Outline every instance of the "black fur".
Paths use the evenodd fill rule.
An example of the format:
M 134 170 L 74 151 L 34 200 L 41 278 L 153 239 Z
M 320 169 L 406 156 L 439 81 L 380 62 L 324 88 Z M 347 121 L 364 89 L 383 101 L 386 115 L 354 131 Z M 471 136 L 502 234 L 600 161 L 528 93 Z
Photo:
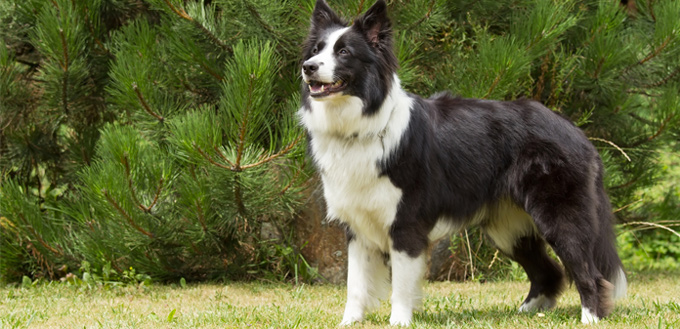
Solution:
M 513 250 L 503 250 L 527 271 L 531 284 L 527 301 L 541 294 L 556 298 L 563 289 L 564 275 L 561 269 L 546 253 L 546 242 L 551 246 L 562 261 L 570 278 L 574 280 L 584 305 L 602 318 L 611 312 L 611 282 L 620 273 L 621 263 L 614 245 L 611 207 L 603 186 L 603 167 L 597 151 L 582 131 L 571 122 L 535 101 L 521 100 L 509 102 L 458 98 L 444 92 L 425 99 L 414 94 L 408 126 L 395 153 L 377 163 L 381 175 L 385 176 L 403 192 L 395 219 L 389 231 L 393 249 L 417 257 L 427 250 L 429 233 L 441 218 L 458 221 L 464 226 L 483 207 L 509 200 L 533 218 L 537 232 L 517 237 Z M 377 114 L 390 89 L 398 65 L 392 49 L 392 33 L 384 1 L 378 1 L 366 14 L 355 20 L 350 29 L 333 45 L 322 44 L 326 35 L 347 25 L 323 1 L 319 0 L 313 15 L 311 32 L 303 51 L 303 61 L 313 57 L 313 50 L 329 46 L 350 49 L 351 57 L 338 57 L 337 75 L 349 84 L 346 93 L 364 100 L 364 116 L 369 117 Z M 303 85 L 303 110 L 311 112 L 309 90 Z M 348 239 L 355 239 L 355 234 L 348 225 Z M 493 218 L 487 218 L 481 224 L 484 228 Z
M 398 67 L 397 60 L 393 52 L 391 24 L 387 18 L 385 2 L 378 2 L 361 17 L 355 20 L 350 31 L 342 36 L 335 45 L 336 50 L 347 47 L 352 57 L 338 57 L 340 71 L 336 71 L 336 75 L 343 80 L 350 86 L 347 93 L 365 100 L 366 104 L 364 111 L 367 115 L 371 115 L 379 109 L 391 86 L 392 75 Z M 312 18 L 312 28 L 303 48 L 303 62 L 311 58 L 315 49 L 320 51 L 328 45 L 324 44 L 324 37 L 338 29 L 346 27 L 346 23 L 333 12 L 323 0 L 318 0 Z M 309 90 L 303 85 L 302 92 L 304 102 L 308 102 Z
M 545 242 L 538 237 L 534 236 L 520 238 L 517 242 L 510 256 L 524 268 L 531 283 L 530 290 L 524 302 L 526 303 L 542 294 L 547 297 L 553 299 L 557 298 L 562 292 L 565 286 L 565 281 L 563 272 L 561 268 L 547 253 Z

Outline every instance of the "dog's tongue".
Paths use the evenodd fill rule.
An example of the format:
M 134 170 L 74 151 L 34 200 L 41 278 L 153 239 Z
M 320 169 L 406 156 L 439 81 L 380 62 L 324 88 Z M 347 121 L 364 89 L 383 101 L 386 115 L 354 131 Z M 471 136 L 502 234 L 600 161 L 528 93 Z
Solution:
M 323 92 L 330 87 L 330 84 L 326 84 L 316 83 L 314 84 L 310 84 L 310 92 L 315 93 L 321 93 Z
M 343 84 L 342 80 L 339 80 L 333 83 L 322 83 L 317 81 L 313 81 L 309 83 L 309 89 L 311 94 L 323 94 L 327 92 L 333 92 L 340 88 Z

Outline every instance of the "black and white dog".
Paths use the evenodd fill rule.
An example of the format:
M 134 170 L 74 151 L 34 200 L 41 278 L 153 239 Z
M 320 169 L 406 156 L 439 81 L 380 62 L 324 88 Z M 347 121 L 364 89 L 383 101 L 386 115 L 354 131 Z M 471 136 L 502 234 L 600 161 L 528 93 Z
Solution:
M 348 325 L 363 319 L 366 312 L 389 293 L 391 279 L 391 325 L 409 325 L 422 297 L 421 282 L 425 273 L 428 243 L 468 225 L 479 225 L 501 250 L 524 268 L 531 282 L 529 294 L 518 310 L 528 312 L 553 308 L 564 286 L 565 275 L 561 267 L 546 252 L 546 242 L 557 253 L 580 295 L 583 323 L 594 323 L 611 313 L 614 298 L 625 295 L 627 282 L 614 243 L 611 206 L 603 187 L 603 167 L 597 151 L 580 129 L 567 120 L 538 103 L 527 100 L 508 102 L 457 98 L 443 92 L 426 99 L 403 91 L 396 73 L 398 64 L 392 48 L 392 32 L 385 1 L 380 0 L 349 26 L 322 0 L 318 0 L 311 21 L 311 30 L 303 50 L 302 77 L 302 105 L 298 115 L 308 134 L 310 153 L 321 175 L 329 218 L 340 221 L 347 228 L 349 264 L 347 302 L 341 325 Z

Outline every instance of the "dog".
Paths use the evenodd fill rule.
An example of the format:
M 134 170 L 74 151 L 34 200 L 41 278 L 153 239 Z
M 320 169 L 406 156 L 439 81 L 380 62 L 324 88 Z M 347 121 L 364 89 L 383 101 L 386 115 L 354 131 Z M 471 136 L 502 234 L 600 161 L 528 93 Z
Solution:
M 603 186 L 603 164 L 596 149 L 581 130 L 570 121 L 537 102 L 529 100 L 503 101 L 458 98 L 444 92 L 425 98 L 404 91 L 396 72 L 398 65 L 393 49 L 393 35 L 385 1 L 379 0 L 350 25 L 331 9 L 324 0 L 318 0 L 312 14 L 310 32 L 301 52 L 302 100 L 298 115 L 308 137 L 308 151 L 321 177 L 328 219 L 338 221 L 346 228 L 348 244 L 347 300 L 341 325 L 349 325 L 363 320 L 366 313 L 388 296 L 391 282 L 391 325 L 409 326 L 414 311 L 420 308 L 428 245 L 433 241 L 470 225 L 478 225 L 501 251 L 523 267 L 531 283 L 528 295 L 519 308 L 519 312 L 534 312 L 553 308 L 569 277 L 580 294 L 582 323 L 596 323 L 612 311 L 614 299 L 625 296 L 627 281 L 615 245 L 611 204 Z M 566 272 L 546 253 L 549 244 L 564 265 Z

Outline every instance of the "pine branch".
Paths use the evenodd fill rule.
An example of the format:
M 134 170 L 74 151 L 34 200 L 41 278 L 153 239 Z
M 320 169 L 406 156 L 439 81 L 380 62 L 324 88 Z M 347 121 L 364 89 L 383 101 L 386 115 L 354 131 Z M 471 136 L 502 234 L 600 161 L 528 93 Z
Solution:
M 181 9 L 176 8 L 175 6 L 171 4 L 169 0 L 164 0 L 165 2 L 170 8 L 175 13 L 182 18 L 193 22 L 193 18 L 190 17 L 184 10 L 180 8 Z
M 202 209 L 199 202 L 197 200 L 195 203 L 197 210 L 197 215 L 199 222 L 200 223 L 202 227 L 204 232 L 207 232 L 208 229 L 206 225 L 205 220 Z
M 258 162 L 242 166 L 236 164 L 232 162 L 222 154 L 219 150 L 217 146 L 214 147 L 215 152 L 217 153 L 220 158 L 229 164 L 229 166 L 217 162 L 208 154 L 201 148 L 194 143 L 193 146 L 201 156 L 212 164 L 220 168 L 229 170 L 235 172 L 240 172 L 247 169 L 259 166 L 272 161 L 286 154 L 292 150 L 300 141 L 304 135 L 298 135 L 295 140 L 282 149 L 278 152 L 272 155 L 268 156 L 263 156 Z
M 196 60 L 200 63 L 199 64 L 205 71 L 216 79 L 220 81 L 223 81 L 225 78 L 213 70 L 209 67 L 202 61 L 199 59 Z
M 595 71 L 592 75 L 593 79 L 597 80 L 602 69 L 605 59 L 603 56 L 599 61 L 597 67 Z
M 245 140 L 250 111 L 252 110 L 252 96 L 254 89 L 253 82 L 254 84 L 254 79 L 252 75 L 250 77 L 247 95 L 248 101 L 246 105 L 244 110 L 244 114 L 242 120 L 240 124 L 239 133 L 239 139 L 237 151 L 237 156 L 234 168 L 240 171 L 240 165 L 245 145 Z
M 668 123 L 672 120 L 675 115 L 676 114 L 671 114 L 663 121 L 658 129 L 653 135 L 641 140 L 636 142 L 629 146 L 630 148 L 634 148 L 651 141 L 655 139 L 662 134 L 662 133 L 665 129 Z
M 646 57 L 639 61 L 627 67 L 623 72 L 625 74 L 629 72 L 634 67 L 642 65 L 654 58 L 658 56 L 668 45 L 672 39 L 672 35 L 669 35 L 660 46 L 656 48 L 652 51 Z
M 128 154 L 124 154 L 123 159 L 121 160 L 125 168 L 125 172 L 128 183 L 129 188 L 131 192 L 131 196 L 133 200 L 137 205 L 137 207 L 146 213 L 150 213 L 152 208 L 154 207 L 158 200 L 163 187 L 164 179 L 160 177 L 160 179 L 156 193 L 152 202 L 149 206 L 144 206 L 139 200 L 136 195 L 136 191 L 133 184 L 131 172 L 129 164 Z
M 365 2 L 365 0 L 361 0 L 357 9 L 357 12 L 354 14 L 357 16 L 361 14 L 362 13 Z
M 110 52 L 103 44 L 95 34 L 95 32 L 92 24 L 88 16 L 90 12 L 88 6 L 85 6 L 85 13 L 84 17 L 85 17 L 86 24 L 91 35 L 98 47 L 104 51 L 105 53 L 110 54 Z
M 534 100 L 540 101 L 542 95 L 545 88 L 545 78 L 548 71 L 548 63 L 550 55 L 551 54 L 546 54 L 543 59 L 540 69 L 541 73 L 538 80 L 536 84 L 536 88 L 534 96 Z
M 139 89 L 137 84 L 133 82 L 132 86 L 142 106 L 146 112 L 157 119 L 162 123 L 164 122 L 164 117 L 161 116 L 153 111 L 148 104 L 141 93 Z
M 289 182 L 279 193 L 281 195 L 285 194 L 292 186 L 294 182 L 298 179 L 302 172 L 302 170 L 297 170 L 294 176 Z M 306 163 L 305 165 L 304 163 L 302 167 L 305 167 Z
M 26 59 L 18 58 L 13 59 L 18 63 L 23 64 L 29 67 L 28 71 L 31 72 L 35 71 L 41 64 L 38 62 L 33 62 Z
M 69 56 L 67 44 L 64 33 L 63 29 L 60 28 L 59 31 L 61 39 L 63 51 L 64 62 L 62 67 L 64 74 L 62 88 L 62 96 L 63 110 L 66 115 L 70 114 L 69 113 L 68 104 L 68 82 Z
M 659 97 L 662 95 L 658 93 L 653 94 L 646 91 L 640 90 L 629 89 L 629 90 L 625 91 L 630 94 L 637 94 L 646 96 L 652 98 Z
M 628 113 L 628 115 L 635 119 L 644 123 L 648 125 L 654 125 L 654 122 L 645 118 L 642 117 L 635 113 Z
M 234 192 L 235 202 L 237 206 L 237 210 L 244 220 L 247 220 L 247 213 L 246 208 L 243 201 L 240 181 L 238 173 L 237 175 L 234 175 Z
M 144 211 L 148 213 L 150 212 L 153 207 L 154 207 L 158 200 L 164 183 L 164 179 L 162 178 L 160 178 L 157 190 L 153 200 L 151 204 L 147 207 L 142 206 Z
M 668 36 L 661 45 L 657 48 L 655 50 L 642 60 L 638 62 L 638 65 L 641 65 L 655 57 L 659 55 L 663 49 L 665 49 L 672 39 L 672 36 Z
M 435 0 L 432 0 L 428 9 L 428 10 L 425 15 L 415 22 L 408 27 L 407 30 L 411 30 L 414 29 L 421 24 L 421 23 L 430 18 L 435 4 Z
M 230 53 L 232 52 L 232 49 L 222 41 L 209 30 L 202 24 L 196 20 L 191 17 L 184 9 L 178 8 L 171 4 L 169 0 L 164 0 L 164 1 L 172 11 L 180 17 L 192 23 L 195 27 L 199 28 L 202 32 L 206 34 L 211 41 L 219 46 L 226 51 Z
M 664 78 L 654 83 L 648 85 L 644 85 L 643 88 L 650 88 L 659 87 L 665 84 L 672 79 L 677 76 L 680 72 L 680 67 L 677 67 L 671 74 Z
M 122 164 L 124 165 L 126 178 L 127 178 L 129 188 L 131 192 L 131 196 L 133 200 L 138 206 L 140 209 L 144 209 L 141 203 L 137 197 L 136 192 L 133 185 L 129 163 L 128 156 L 127 152 L 126 152 L 121 160 Z
M 621 189 L 629 187 L 633 185 L 638 181 L 638 177 L 635 178 L 623 184 L 611 187 L 610 189 L 614 190 L 615 189 Z
M 53 266 L 54 265 L 50 264 L 50 260 L 46 259 L 44 255 L 36 248 L 34 246 L 31 242 L 29 242 L 26 249 L 30 251 L 31 255 L 36 261 L 40 268 L 47 271 L 50 278 L 54 278 L 54 273 Z
M 482 98 L 484 98 L 484 99 L 490 96 L 494 89 L 496 88 L 502 77 L 505 72 L 505 69 L 503 69 L 496 77 L 491 86 L 487 92 Z
M 61 255 L 61 252 L 51 246 L 45 241 L 43 240 L 41 236 L 33 227 L 27 220 L 24 215 L 21 213 L 18 215 L 24 223 L 26 225 L 26 229 L 29 230 L 32 235 L 37 239 L 40 244 L 50 251 L 56 255 Z
M 280 40 L 284 40 L 284 38 L 282 38 L 280 33 L 277 29 L 272 26 L 265 20 L 262 17 L 255 6 L 254 6 L 249 2 L 245 2 L 246 9 L 247 9 L 250 13 L 256 20 L 259 25 L 263 27 L 266 31 L 272 35 L 274 35 Z
M 214 149 L 216 152 L 220 157 L 222 159 L 226 162 L 230 164 L 230 166 L 234 167 L 234 165 L 228 158 L 224 156 L 220 150 L 219 150 L 217 146 L 214 146 Z
M 304 134 L 299 134 L 297 138 L 283 149 L 275 154 L 265 158 L 255 163 L 247 165 L 241 167 L 242 170 L 262 165 L 271 161 L 287 153 L 302 139 L 303 135 Z
M 220 168 L 235 171 L 235 167 L 233 165 L 230 167 L 219 163 L 213 160 L 211 156 L 210 156 L 198 146 L 194 143 L 193 142 L 193 147 L 198 151 L 201 156 L 212 164 Z
M 277 43 L 281 45 L 283 49 L 290 51 L 291 49 L 296 47 L 296 45 L 291 45 L 289 39 L 285 37 L 280 33 L 278 29 L 274 27 L 266 21 L 258 11 L 256 7 L 249 2 L 245 2 L 246 8 L 256 20 L 258 24 L 264 28 L 269 34 L 275 36 L 277 40 Z
M 102 192 L 109 203 L 127 220 L 128 224 L 141 233 L 149 237 L 150 238 L 154 238 L 153 234 L 145 230 L 136 224 L 129 214 L 111 197 L 106 189 L 103 189 Z

